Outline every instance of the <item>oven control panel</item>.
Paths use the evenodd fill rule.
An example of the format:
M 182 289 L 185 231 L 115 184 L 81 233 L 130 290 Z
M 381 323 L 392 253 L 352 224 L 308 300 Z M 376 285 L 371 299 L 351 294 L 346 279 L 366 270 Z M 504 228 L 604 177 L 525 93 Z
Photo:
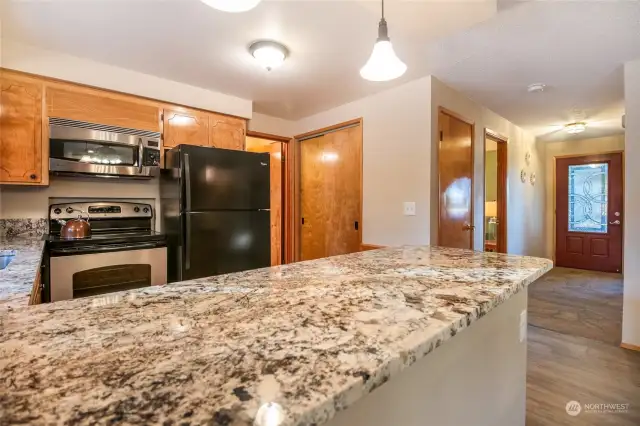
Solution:
M 150 204 L 131 202 L 81 202 L 77 203 L 70 203 L 54 204 L 50 206 L 49 213 L 50 220 L 62 219 L 63 220 L 75 218 L 79 216 L 93 218 L 112 218 L 116 219 L 137 218 L 153 218 L 153 208 Z

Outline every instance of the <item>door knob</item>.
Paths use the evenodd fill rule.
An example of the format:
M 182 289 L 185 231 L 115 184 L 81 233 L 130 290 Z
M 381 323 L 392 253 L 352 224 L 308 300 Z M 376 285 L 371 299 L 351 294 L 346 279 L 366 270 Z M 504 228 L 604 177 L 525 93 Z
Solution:
M 616 220 L 608 223 L 611 225 L 619 225 L 621 224 L 620 220 Z
M 462 228 L 464 230 L 474 230 L 475 228 L 476 227 L 467 223 L 465 223 Z

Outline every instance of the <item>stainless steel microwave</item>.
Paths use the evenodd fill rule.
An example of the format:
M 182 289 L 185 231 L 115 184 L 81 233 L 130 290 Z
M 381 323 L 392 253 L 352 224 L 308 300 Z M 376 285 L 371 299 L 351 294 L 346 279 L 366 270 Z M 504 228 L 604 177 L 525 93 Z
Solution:
M 50 172 L 55 174 L 70 175 L 80 175 L 102 177 L 146 178 L 151 178 L 159 174 L 160 164 L 160 133 L 84 122 L 57 118 L 49 118 L 50 130 Z

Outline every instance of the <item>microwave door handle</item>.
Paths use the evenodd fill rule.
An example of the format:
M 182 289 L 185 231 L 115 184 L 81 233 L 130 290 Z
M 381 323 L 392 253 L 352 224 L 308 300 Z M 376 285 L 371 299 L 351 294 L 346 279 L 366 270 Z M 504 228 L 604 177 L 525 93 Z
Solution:
M 144 145 L 142 139 L 139 139 L 138 148 L 138 161 L 139 169 L 138 174 L 142 175 L 144 164 L 144 160 L 143 162 L 144 156 Z

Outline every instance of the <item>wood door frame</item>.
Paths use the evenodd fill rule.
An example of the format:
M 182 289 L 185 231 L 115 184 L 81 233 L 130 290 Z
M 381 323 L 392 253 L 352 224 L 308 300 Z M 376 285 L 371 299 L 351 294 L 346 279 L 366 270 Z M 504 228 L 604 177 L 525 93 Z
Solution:
M 361 117 L 315 130 L 296 135 L 291 140 L 289 147 L 291 161 L 287 163 L 287 179 L 290 183 L 290 190 L 287 191 L 287 212 L 285 213 L 288 217 L 286 227 L 289 231 L 286 243 L 285 252 L 285 263 L 292 263 L 300 260 L 300 256 L 300 155 L 300 140 L 315 135 L 339 130 L 345 127 L 354 126 L 359 126 L 361 135 L 360 140 L 361 145 L 360 150 L 361 154 L 360 165 L 360 192 L 359 245 L 362 245 L 363 225 L 363 160 L 364 156 L 363 149 L 364 142 L 363 137 L 363 118 Z
M 557 259 L 557 197 L 557 160 L 559 159 L 585 157 L 591 157 L 600 155 L 621 154 L 622 172 L 622 210 L 624 213 L 625 201 L 624 196 L 626 183 L 625 179 L 626 159 L 624 150 L 613 150 L 611 151 L 607 151 L 578 154 L 570 154 L 554 156 L 553 161 L 552 203 L 553 210 L 553 223 L 552 232 L 553 244 L 552 259 L 555 263 Z M 621 274 L 624 274 L 624 250 L 625 246 L 624 235 L 624 230 L 623 228 L 622 237 L 622 259 Z M 623 214 L 623 220 L 626 219 Z
M 437 127 L 438 149 L 438 217 L 437 215 L 438 225 L 437 246 L 441 245 L 440 218 L 442 194 L 440 193 L 441 184 L 440 161 L 441 139 L 440 135 L 441 131 L 440 114 L 444 114 L 459 120 L 471 126 L 471 195 L 470 199 L 471 235 L 471 250 L 474 250 L 474 237 L 475 225 L 473 224 L 474 220 L 474 202 L 475 176 L 475 121 L 465 117 L 457 113 L 442 106 L 438 106 L 438 113 Z
M 294 165 L 295 160 L 292 147 L 294 140 L 293 138 L 249 130 L 247 130 L 245 136 L 268 140 L 275 143 L 279 142 L 282 143 L 282 160 L 284 163 L 282 169 L 282 175 L 283 179 L 282 186 L 282 236 L 281 245 L 282 251 L 281 264 L 292 263 L 292 247 L 290 243 L 293 229 L 292 226 L 293 221 L 291 216 L 293 212 L 292 206 L 293 200 L 293 176 L 290 170 Z
M 508 239 L 507 224 L 507 199 L 508 193 L 507 189 L 508 175 L 508 137 L 485 127 L 483 141 L 483 177 L 485 177 L 485 184 L 483 187 L 483 199 L 486 204 L 486 149 L 487 139 L 490 139 L 497 143 L 499 148 L 496 155 L 497 177 L 502 183 L 501 197 L 498 197 L 497 204 L 497 210 L 500 222 L 504 224 L 502 227 L 504 232 L 500 233 L 497 243 L 497 252 L 503 253 L 507 253 L 507 243 Z M 482 220 L 483 252 L 485 249 L 486 238 L 485 219 L 485 215 Z M 499 167 L 502 163 L 503 167 Z M 498 248 L 503 250 L 501 252 Z

